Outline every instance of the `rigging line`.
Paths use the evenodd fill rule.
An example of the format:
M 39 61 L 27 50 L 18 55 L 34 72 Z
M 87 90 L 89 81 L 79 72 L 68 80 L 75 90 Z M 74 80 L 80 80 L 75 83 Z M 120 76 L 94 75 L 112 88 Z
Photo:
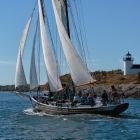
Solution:
M 65 6 L 66 12 L 66 16 L 67 28 L 69 39 L 70 37 L 70 30 L 69 23 L 68 10 L 68 2 L 69 1 L 65 0 Z
M 59 79 L 61 83 L 60 77 L 61 73 L 61 66 L 59 61 L 58 58 L 59 54 L 58 56 L 58 39 L 57 26 L 55 24 L 55 28 L 53 28 L 56 36 L 55 37 L 55 46 L 54 46 L 57 60 L 56 64 L 57 66 L 57 71 L 58 77 L 57 75 L 58 81 Z M 59 59 L 61 60 L 60 57 Z M 59 48 L 61 48 L 60 46 Z M 60 56 L 61 56 L 61 55 L 60 54 Z
M 83 26 L 82 26 L 82 20 L 84 25 L 84 19 L 83 18 L 81 19 L 82 15 L 81 16 L 82 8 L 80 9 L 80 7 L 82 5 L 78 4 L 79 8 L 78 9 L 75 3 L 76 11 L 77 11 L 78 23 L 79 23 L 80 35 L 81 36 L 81 40 L 82 40 L 82 47 L 83 47 L 83 50 L 82 51 L 83 51 L 83 54 L 85 58 L 84 57 L 86 65 L 89 65 L 87 64 L 87 59 L 86 59 L 86 51 L 85 51 L 85 45 L 84 45 L 86 41 L 85 40 L 84 36 L 83 35 L 84 35 Z M 79 10 L 80 12 L 78 12 Z M 78 1 L 77 2 L 78 3 Z M 87 67 L 88 68 L 88 66 Z M 81 11 L 80 10 L 81 10 Z M 80 13 L 80 14 L 79 13 Z M 80 21 L 81 21 L 81 22 Z M 84 38 L 84 39 L 83 38 Z
M 80 21 L 80 15 L 78 13 L 78 9 L 76 3 L 76 1 L 74 4 L 75 6 L 77 17 L 79 28 L 80 35 L 81 41 L 81 45 L 83 45 L 79 47 L 82 48 L 82 54 L 84 58 L 85 59 L 83 59 L 87 67 L 86 58 L 86 57 L 84 49 L 84 45 L 82 33 L 82 29 Z
M 60 59 L 60 74 L 62 74 L 62 66 L 61 66 L 61 56 L 63 56 L 61 55 L 62 53 L 61 53 L 62 52 L 61 46 L 59 50 L 60 58 L 59 58 Z M 60 45 L 59 45 L 60 46 Z
M 65 25 L 63 23 L 64 27 L 70 39 L 70 29 L 69 30 L 68 9 L 67 9 L 69 7 L 70 4 L 69 4 L 70 3 L 68 0 L 63 0 L 63 4 L 62 1 L 60 0 L 61 8 L 62 8 L 63 12 L 65 14 L 65 18 L 66 18 L 66 24 L 67 25 L 66 28 L 65 28 Z M 66 63 L 66 60 L 63 54 L 64 59 L 63 59 L 64 60 L 62 66 L 63 66 L 63 69 L 66 69 L 65 63 Z M 64 5 L 64 6 L 63 6 Z M 66 28 L 67 28 L 67 29 Z M 64 62 L 65 61 L 65 62 Z
M 44 4 L 44 0 L 40 0 L 42 12 L 42 14 L 44 22 L 45 24 L 45 16 L 44 7 L 45 9 Z
M 73 46 L 72 42 L 70 41 L 72 43 L 69 43 L 67 39 L 63 33 L 62 35 L 67 43 L 73 51 L 75 54 L 79 56 L 78 59 L 80 58 L 80 60 L 83 64 L 84 65 L 86 66 L 85 63 L 84 63 L 79 55 L 76 50 Z M 87 68 L 88 67 L 86 67 L 86 68 Z
M 83 62 L 86 64 L 84 52 L 82 46 L 83 46 L 83 42 L 84 41 L 80 41 L 80 38 L 79 40 L 80 44 L 79 49 L 80 50 Z M 77 16 L 78 23 L 79 23 L 81 23 L 79 21 L 79 16 L 77 11 L 78 11 L 76 6 L 76 2 L 75 4 L 75 8 Z M 81 39 L 82 40 L 81 33 L 81 29 L 80 28 L 81 28 L 79 24 L 80 35 Z M 79 38 L 79 34 L 78 37 Z M 78 35 L 78 32 L 77 33 Z M 81 44 L 82 44 L 82 45 L 81 46 Z
M 63 0 L 63 1 L 60 0 L 59 2 L 61 3 L 59 3 L 61 7 L 61 15 L 62 13 L 64 14 L 60 16 L 63 16 L 61 18 L 65 16 L 66 20 L 66 23 L 63 23 L 63 20 L 62 22 L 66 31 L 67 32 L 69 37 L 70 37 L 69 26 L 68 13 L 67 9 L 68 10 L 67 8 L 68 4 L 67 5 L 67 0 Z M 64 57 L 64 55 L 62 55 L 60 56 L 61 66 L 60 64 L 61 70 L 62 75 L 64 73 L 63 70 L 64 72 L 66 68 L 63 66 L 65 66 L 64 63 L 65 59 L 63 59 Z M 67 25 L 67 26 L 66 27 L 66 25 Z M 62 45 L 62 44 L 61 43 L 61 45 Z
M 55 31 L 55 46 L 54 46 L 57 54 L 57 33 Z M 60 67 L 58 66 L 57 66 L 58 68 Z M 57 65 L 58 65 L 58 64 L 57 63 Z M 59 74 L 60 74 L 60 73 L 59 72 Z
M 53 51 L 55 56 L 58 56 L 56 55 L 56 52 L 54 47 L 54 43 L 53 43 L 52 35 L 51 35 L 50 26 L 49 25 L 48 17 L 45 11 L 45 18 L 46 18 L 46 22 L 48 22 L 46 24 L 48 28 L 48 31 L 49 31 L 50 39 L 51 39 L 51 44 L 52 44 Z M 57 60 L 55 60 L 57 62 Z M 46 10 L 45 10 L 46 11 Z M 56 59 L 56 58 L 55 58 Z
M 82 50 L 81 45 L 79 38 L 78 33 L 76 26 L 76 25 L 73 14 L 71 9 L 70 7 L 70 12 L 72 19 L 73 26 L 74 28 L 77 40 L 77 43 L 79 47 L 79 49 L 81 56 L 80 58 L 83 60 L 84 57 L 83 54 L 81 50 Z M 83 62 L 85 63 L 84 60 Z M 70 6 L 71 8 L 71 5 Z
M 90 53 L 89 52 L 89 48 L 87 42 L 86 32 L 84 23 L 83 12 L 81 1 L 79 2 L 80 4 L 79 3 L 81 10 L 81 16 L 83 23 L 83 32 L 85 39 L 85 44 L 87 48 L 87 52 L 89 57 L 90 62 L 90 66 L 92 70 L 94 69 L 93 66 L 91 59 Z
M 33 41 L 32 48 L 32 52 L 30 64 L 30 80 L 29 78 L 30 84 L 30 92 L 33 88 L 32 85 L 35 86 L 35 84 L 38 88 L 38 80 L 36 79 L 37 77 L 36 78 L 37 75 L 36 70 L 35 55 L 35 49 L 36 51 L 35 47 L 37 38 L 37 32 L 39 20 L 39 18 L 37 18 L 35 29 Z M 32 79 L 35 77 L 35 80 Z
M 39 45 L 38 58 L 39 65 L 38 66 L 38 83 L 40 86 L 40 42 L 41 42 L 39 37 Z
M 16 94 L 18 97 L 25 101 L 29 102 L 31 101 L 27 100 L 27 97 L 25 97 L 25 98 L 21 96 Z
M 44 10 L 43 8 L 44 12 L 44 16 L 45 14 L 44 18 L 46 22 L 44 22 L 45 24 L 48 28 L 47 27 L 48 31 L 50 40 L 52 48 L 53 56 L 53 58 L 56 64 L 57 74 L 57 81 L 59 81 L 59 68 L 57 56 L 56 51 L 54 46 L 54 42 L 53 41 L 51 32 L 49 24 L 48 17 L 46 12 L 45 5 L 46 4 L 42 3 Z
M 81 64 L 83 64 L 83 67 L 84 65 L 87 70 L 87 74 L 88 72 L 89 74 L 88 69 L 83 61 L 78 57 L 76 58 L 80 59 L 78 60 L 82 62 Z M 63 36 L 68 45 L 71 46 L 67 40 L 63 34 Z M 79 56 L 75 50 L 74 47 L 70 47 L 74 50 L 75 54 L 77 54 Z M 70 68 L 71 66 L 71 64 L 70 66 L 68 62 L 67 64 Z M 75 76 L 76 74 L 73 70 L 73 73 L 75 73 Z M 66 57 L 65 56 L 65 58 L 66 58 Z M 71 68 L 71 70 L 72 70 L 72 69 Z M 71 71 L 70 72 L 71 74 Z
M 51 32 L 49 23 L 48 18 L 46 11 L 46 8 L 45 11 L 46 25 L 47 25 L 50 38 L 51 43 L 54 56 L 54 58 L 56 63 L 58 74 L 59 72 L 59 68 L 58 65 L 59 67 L 58 63 L 57 54 L 54 46 L 54 42 L 53 41 Z M 44 7 L 45 7 L 45 6 L 44 5 Z M 59 75 L 58 76 L 59 78 Z
M 34 11 L 37 4 L 37 0 L 36 0 L 33 10 Z
M 38 66 L 38 87 L 40 84 L 40 41 L 41 43 L 40 38 L 40 31 L 39 33 L 40 28 L 38 28 L 38 47 L 37 45 L 38 49 L 38 55 L 37 53 L 38 57 L 38 64 L 37 62 Z M 38 26 L 39 26 L 39 25 L 38 24 Z
M 57 55 L 59 56 L 58 54 L 58 49 L 62 47 L 59 47 L 59 45 L 58 44 L 59 42 L 58 42 L 58 34 L 57 34 L 57 28 L 55 24 L 55 31 L 56 31 L 55 34 L 56 35 L 55 38 L 56 38 L 56 41 L 55 41 L 56 44 L 55 45 L 56 48 L 55 48 Z M 58 66 L 57 66 L 58 68 L 59 77 L 61 75 L 61 67 L 60 67 L 60 62 L 59 61 L 60 60 L 60 57 L 57 64 Z M 59 48 L 58 47 L 59 47 Z M 60 53 L 60 52 L 59 52 Z M 57 58 L 58 58 L 58 57 Z
M 54 21 L 52 17 L 51 20 L 52 18 L 51 22 L 53 22 L 51 24 L 53 28 L 52 27 L 53 32 L 51 33 L 49 25 L 50 25 L 49 22 L 48 23 L 49 32 L 51 40 L 52 47 L 53 49 L 53 53 L 55 60 L 56 63 L 58 76 L 57 75 L 59 81 L 60 72 L 61 74 L 60 69 L 61 69 L 60 66 L 58 58 L 58 49 L 57 51 L 58 47 L 58 46 L 57 42 L 58 44 L 57 37 L 57 27 L 55 23 L 54 25 Z M 53 14 L 53 10 L 51 7 L 51 17 L 55 16 Z M 52 37 L 53 39 L 52 35 L 56 36 L 54 38 L 54 39 L 53 41 Z M 52 6 L 51 3 L 50 1 L 50 6 Z M 48 17 L 47 20 L 48 21 Z
M 63 75 L 63 59 L 64 55 L 63 52 L 60 41 L 59 44 L 59 49 L 60 53 L 59 51 L 60 56 L 59 60 L 60 58 L 60 64 L 59 62 L 60 68 L 60 75 Z
M 69 25 L 68 12 L 68 8 L 69 4 L 67 4 L 67 0 L 63 0 L 63 4 L 61 0 L 60 0 L 61 8 L 64 14 L 66 19 L 66 23 L 64 24 L 63 22 L 64 28 L 65 26 L 66 32 L 68 33 L 69 39 L 70 37 L 70 32 Z M 61 18 L 62 18 L 62 17 L 61 16 Z

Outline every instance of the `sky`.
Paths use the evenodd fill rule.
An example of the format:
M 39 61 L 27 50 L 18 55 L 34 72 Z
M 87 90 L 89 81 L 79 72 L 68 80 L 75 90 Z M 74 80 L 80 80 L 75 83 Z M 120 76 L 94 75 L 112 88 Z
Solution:
M 140 4 L 140 0 L 81 0 L 77 0 L 81 2 L 82 6 L 83 16 L 87 42 L 91 59 L 93 63 L 93 71 L 102 70 L 107 71 L 119 69 L 123 69 L 123 58 L 127 53 L 129 51 L 134 59 L 134 64 L 140 64 Z M 10 85 L 15 83 L 15 74 L 16 64 L 19 46 L 20 41 L 22 34 L 22 32 L 35 4 L 36 0 L 0 0 L 0 85 Z M 29 65 L 30 59 L 29 52 L 31 52 L 32 40 L 33 36 L 29 35 L 29 39 L 27 39 L 24 55 L 23 61 L 27 80 L 29 84 Z M 42 66 L 41 67 L 41 84 L 45 84 L 47 82 L 47 78 L 45 68 L 43 64 L 43 58 L 42 56 L 41 61 Z M 51 7 L 51 0 L 45 0 L 46 10 L 49 17 L 52 17 L 53 13 Z M 29 34 L 35 32 L 34 31 L 35 26 L 35 19 L 32 24 L 34 26 L 30 29 Z M 54 28 L 52 23 L 50 27 L 50 28 Z M 50 18 L 50 23 L 52 22 Z

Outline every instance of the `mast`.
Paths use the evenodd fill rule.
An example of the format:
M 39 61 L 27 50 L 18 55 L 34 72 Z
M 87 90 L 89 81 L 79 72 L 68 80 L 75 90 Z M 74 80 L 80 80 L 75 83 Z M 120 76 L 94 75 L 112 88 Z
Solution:
M 40 0 L 42 12 L 42 14 L 44 22 L 45 24 L 45 18 L 44 5 L 44 0 Z M 38 96 L 38 92 L 40 91 L 40 85 L 38 85 L 37 94 Z
M 44 4 L 44 0 L 40 0 L 42 12 L 42 14 L 44 22 L 45 24 L 45 17 Z
M 66 16 L 67 28 L 69 39 L 70 37 L 70 31 L 69 24 L 68 11 L 68 7 L 67 0 L 64 0 L 66 11 Z
M 42 14 L 44 22 L 45 24 L 45 18 L 44 5 L 44 0 L 40 0 L 42 12 Z M 37 95 L 37 97 L 40 91 L 40 86 L 38 82 Z M 40 57 L 40 56 L 39 55 L 39 57 Z M 39 67 L 40 67 L 40 66 L 39 65 Z
M 68 35 L 70 39 L 70 29 L 69 24 L 68 11 L 68 5 L 67 0 L 64 0 L 66 11 L 66 17 L 67 29 Z M 72 81 L 73 91 L 75 94 L 75 88 L 73 80 Z
M 42 12 L 42 14 L 44 22 L 45 24 L 45 15 L 44 4 L 44 0 L 40 0 Z M 40 84 L 38 87 L 38 91 L 40 91 Z M 50 91 L 50 85 L 49 87 L 49 93 Z M 48 85 L 49 85 L 49 84 L 48 83 Z

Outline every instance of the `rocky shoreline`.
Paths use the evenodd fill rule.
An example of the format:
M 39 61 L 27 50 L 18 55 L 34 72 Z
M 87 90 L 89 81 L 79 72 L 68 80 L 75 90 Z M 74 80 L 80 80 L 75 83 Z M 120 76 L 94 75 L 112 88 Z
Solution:
M 117 93 L 119 93 L 120 95 L 124 94 L 124 98 L 129 98 L 140 99 L 140 84 L 137 84 L 131 83 L 129 84 L 117 84 L 115 85 L 114 83 L 115 89 L 116 87 Z M 99 97 L 101 97 L 102 93 L 103 95 L 104 89 L 108 94 L 109 96 L 111 93 L 111 84 L 106 85 L 100 84 L 94 84 L 96 85 L 81 87 L 80 88 L 78 87 L 77 86 L 76 91 L 79 92 L 79 90 L 83 91 L 81 92 L 86 94 L 89 93 L 93 93 L 91 89 L 92 87 L 94 91 L 94 94 L 98 96 Z M 10 91 L 5 90 L 5 93 L 6 92 L 10 92 Z M 11 92 L 14 91 L 15 90 L 11 90 Z M 22 92 L 26 92 L 28 91 L 24 91 Z M 0 91 L 3 92 L 4 92 L 4 91 Z
M 140 84 L 135 84 L 131 83 L 133 84 L 124 84 L 114 85 L 116 89 L 118 94 L 123 95 L 125 95 L 122 97 L 127 98 L 131 98 L 140 99 Z M 111 85 L 95 85 L 91 87 L 87 86 L 81 90 L 83 91 L 82 92 L 86 94 L 87 93 L 92 92 L 91 89 L 92 87 L 94 91 L 94 94 L 98 96 L 98 97 L 102 97 L 101 96 L 104 91 L 105 90 L 110 96 L 111 92 Z M 77 91 L 79 91 L 78 88 Z

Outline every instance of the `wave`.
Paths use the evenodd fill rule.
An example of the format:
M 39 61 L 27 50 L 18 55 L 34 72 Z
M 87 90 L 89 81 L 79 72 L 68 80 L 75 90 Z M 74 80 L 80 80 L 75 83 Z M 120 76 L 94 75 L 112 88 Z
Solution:
M 46 113 L 42 111 L 40 111 L 40 112 L 33 108 L 30 108 L 23 111 L 23 112 L 28 115 L 32 115 L 45 116 L 58 116 L 56 115 L 51 115 Z

